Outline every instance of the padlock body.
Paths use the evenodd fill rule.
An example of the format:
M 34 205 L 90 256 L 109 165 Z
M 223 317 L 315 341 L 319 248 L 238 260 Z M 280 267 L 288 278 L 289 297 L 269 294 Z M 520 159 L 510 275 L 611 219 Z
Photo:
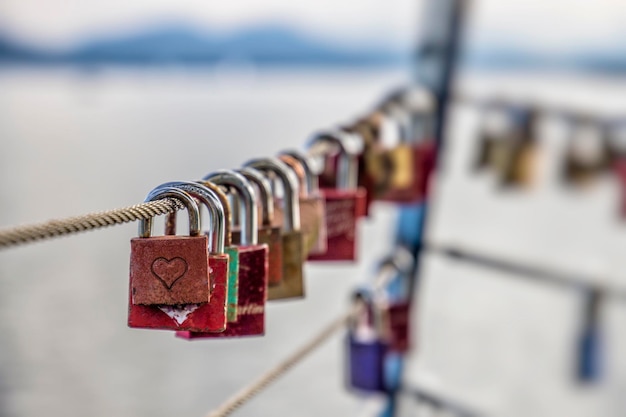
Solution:
M 128 326 L 134 328 L 210 332 L 216 332 L 223 331 L 226 327 L 226 299 L 228 260 L 227 255 L 210 255 L 208 263 L 208 270 L 210 274 L 209 283 L 211 291 L 210 302 L 206 303 L 181 305 L 177 306 L 167 305 L 138 305 L 132 303 L 132 292 L 129 290 L 129 305 Z
M 320 189 L 325 198 L 326 210 L 327 240 L 327 249 L 326 253 L 308 256 L 308 261 L 353 261 L 357 259 L 358 220 L 363 214 L 363 207 L 366 197 L 366 191 L 360 187 L 356 190 Z
M 227 307 L 227 318 L 228 324 L 237 321 L 238 297 L 238 288 L 240 268 L 239 255 L 239 247 L 235 245 L 225 247 L 225 252 L 228 256 L 229 260 L 228 278 Z
M 269 288 L 268 299 L 271 300 L 300 298 L 305 295 L 304 282 L 304 262 L 306 258 L 304 251 L 303 236 L 300 231 L 283 231 L 282 237 L 283 251 L 283 281 L 278 285 Z
M 161 236 L 145 238 L 132 238 L 131 243 L 130 277 L 131 297 L 133 304 L 142 305 L 177 305 L 207 303 L 209 299 L 208 252 L 208 240 L 206 236 L 177 236 Z
M 282 243 L 282 239 L 280 227 L 276 226 L 265 225 L 258 228 L 258 242 L 261 244 L 267 244 L 269 249 L 268 280 L 268 285 L 273 286 L 277 285 L 283 280 L 283 263 L 282 258 L 283 254 Z M 238 245 L 241 241 L 241 234 L 240 230 L 233 230 L 232 235 L 233 242 Z
M 387 306 L 388 326 L 387 333 L 389 338 L 388 342 L 390 350 L 397 352 L 403 353 L 408 351 L 410 347 L 410 304 L 406 302 L 397 302 Z
M 426 196 L 430 175 L 433 170 L 435 163 L 436 149 L 434 141 L 428 140 L 414 144 L 402 143 L 393 148 L 376 151 L 379 159 L 376 163 L 372 162 L 368 170 L 374 179 L 370 182 L 372 189 L 367 191 L 373 195 L 372 199 L 378 201 L 386 201 L 398 203 L 414 203 L 423 200 Z M 370 159 L 375 161 L 375 156 Z
M 327 232 L 325 215 L 326 211 L 325 204 L 325 199 L 321 193 L 315 193 L 317 194 L 299 198 L 301 231 L 303 236 L 304 242 L 303 241 L 305 255 L 325 253 L 327 249 Z M 283 204 L 282 199 L 276 199 L 274 217 L 277 225 L 282 225 L 284 218 Z
M 220 333 L 177 332 L 176 337 L 191 339 L 224 338 L 229 337 L 260 336 L 264 334 L 265 324 L 265 305 L 267 298 L 268 258 L 268 248 L 266 244 L 239 246 L 239 260 L 240 264 L 239 273 L 239 293 L 237 313 L 237 320 L 233 323 L 228 323 L 225 331 Z
M 377 340 L 369 341 L 360 341 L 350 333 L 347 338 L 348 368 L 347 383 L 350 388 L 370 392 L 385 392 L 384 363 L 387 347 L 383 342 Z

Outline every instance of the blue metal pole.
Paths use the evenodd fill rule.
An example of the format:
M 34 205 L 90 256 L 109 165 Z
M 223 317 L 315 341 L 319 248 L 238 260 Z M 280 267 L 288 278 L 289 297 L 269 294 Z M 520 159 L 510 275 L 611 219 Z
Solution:
M 444 142 L 446 111 L 450 94 L 450 87 L 454 77 L 461 27 L 465 13 L 466 0 L 428 0 L 423 18 L 421 39 L 414 58 L 414 68 L 415 82 L 431 90 L 437 99 L 435 126 L 434 130 L 438 161 L 440 163 Z M 397 229 L 396 243 L 409 249 L 414 256 L 416 261 L 409 286 L 409 297 L 414 297 L 416 286 L 418 286 L 421 250 L 428 217 L 429 202 L 425 201 L 418 204 L 401 206 L 400 210 Z M 386 409 L 382 412 L 381 417 L 391 417 L 397 414 L 397 395 L 402 383 L 404 364 L 404 358 L 398 355 L 389 358 L 386 367 L 389 390 Z

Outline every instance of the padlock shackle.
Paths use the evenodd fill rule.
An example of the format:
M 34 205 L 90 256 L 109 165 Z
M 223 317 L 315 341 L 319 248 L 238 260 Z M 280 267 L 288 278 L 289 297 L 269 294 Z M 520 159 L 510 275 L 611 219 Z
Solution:
M 280 153 L 280 155 L 285 155 L 290 157 L 294 159 L 299 162 L 302 167 L 304 171 L 306 180 L 305 183 L 306 187 L 304 187 L 305 196 L 315 194 L 318 192 L 319 188 L 318 176 L 314 173 L 311 167 L 311 162 L 304 154 L 299 151 L 295 150 L 285 150 Z
M 193 197 L 181 189 L 173 187 L 164 187 L 158 186 L 149 193 L 144 202 L 147 202 L 170 198 L 176 199 L 184 204 L 187 210 L 189 219 L 190 236 L 198 236 L 200 233 L 200 212 L 197 204 Z M 153 217 L 139 221 L 138 233 L 139 237 L 146 238 L 151 237 L 153 222 Z
M 210 224 L 209 233 L 209 252 L 219 254 L 223 254 L 225 249 L 225 212 L 222 203 L 214 191 L 200 183 L 188 181 L 176 181 L 162 184 L 163 187 L 173 187 L 178 188 L 188 193 L 200 201 L 208 208 Z M 168 216 L 175 216 L 175 213 L 172 213 Z M 169 220 L 175 222 L 175 217 L 174 220 Z
M 201 180 L 197 180 L 196 183 L 200 184 L 209 189 L 213 192 L 219 201 L 223 209 L 224 215 L 224 246 L 227 247 L 232 245 L 231 227 L 231 217 L 232 213 L 231 206 L 229 202 L 228 198 L 221 187 L 209 181 Z
M 243 167 L 235 171 L 246 177 L 245 178 L 250 182 L 255 184 L 259 192 L 259 196 L 261 200 L 262 214 L 262 220 L 261 224 L 264 226 L 272 226 L 274 215 L 274 202 L 271 183 L 261 172 L 251 167 Z
M 348 132 L 340 130 L 333 130 L 329 131 L 324 131 L 313 135 L 309 142 L 309 155 L 316 156 L 320 156 L 319 151 L 322 150 L 322 156 L 332 152 L 332 148 L 340 154 L 338 166 L 338 171 L 336 188 L 343 190 L 353 190 L 357 188 L 358 182 L 358 155 L 363 151 L 364 145 L 364 141 L 360 134 L 352 132 Z M 329 149 L 328 144 L 333 145 Z
M 308 190 L 309 190 L 307 182 L 306 173 L 301 163 L 294 158 L 290 156 L 286 155 L 279 155 L 278 159 L 286 165 L 296 176 L 298 178 L 299 194 L 300 197 L 307 197 L 309 194 Z
M 277 158 L 262 158 L 248 161 L 243 165 L 251 167 L 263 172 L 271 172 L 275 174 L 281 182 L 284 190 L 283 207 L 284 215 L 283 230 L 288 231 L 299 231 L 301 226 L 300 219 L 299 190 L 298 179 L 295 173 L 284 163 Z
M 241 245 L 256 245 L 258 242 L 258 218 L 257 203 L 254 189 L 244 176 L 231 170 L 219 170 L 205 176 L 203 179 L 236 191 L 239 197 L 240 207 L 243 213 L 241 221 Z

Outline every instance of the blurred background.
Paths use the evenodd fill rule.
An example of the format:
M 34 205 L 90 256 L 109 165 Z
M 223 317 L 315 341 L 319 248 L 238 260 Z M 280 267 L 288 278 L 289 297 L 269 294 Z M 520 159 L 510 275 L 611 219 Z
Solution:
M 410 81 L 424 0 L 299 1 L 276 0 L 223 2 L 150 0 L 1 0 L 0 13 L 0 227 L 136 204 L 155 186 L 166 181 L 198 178 L 213 170 L 235 167 L 252 158 L 303 145 L 310 133 L 353 118 L 371 108 L 387 90 Z M 265 338 L 185 342 L 166 332 L 135 330 L 126 328 L 129 239 L 136 234 L 136 224 L 0 251 L 0 416 L 201 416 L 274 364 L 347 307 L 351 288 L 371 277 L 373 263 L 387 253 L 394 236 L 396 208 L 380 203 L 362 228 L 360 262 L 355 265 L 307 265 L 307 300 L 269 304 Z M 513 279 L 500 273 L 453 263 L 433 255 L 427 257 L 414 318 L 417 349 L 410 357 L 407 381 L 453 394 L 499 416 L 626 416 L 626 357 L 626 310 L 618 303 L 604 303 L 602 326 L 605 342 L 602 379 L 582 386 L 573 377 L 582 294 Z M 471 174 L 482 116 L 473 106 L 454 105 L 449 116 L 448 145 L 435 191 L 435 203 L 429 237 L 599 277 L 609 277 L 610 284 L 620 288 L 626 235 L 618 209 L 621 189 L 616 177 L 605 177 L 583 190 L 565 189 L 556 177 L 569 132 L 562 119 L 545 120 L 540 129 L 540 157 L 534 186 L 522 192 L 495 192 L 493 177 Z M 474 1 L 469 5 L 457 90 L 479 97 L 500 96 L 566 106 L 614 116 L 626 113 L 626 47 L 624 29 L 626 5 L 617 0 Z M 339 336 L 237 413 L 242 416 L 369 415 L 376 402 L 349 394 L 344 388 L 343 337 Z M 407 403 L 402 415 L 417 415 L 412 403 Z

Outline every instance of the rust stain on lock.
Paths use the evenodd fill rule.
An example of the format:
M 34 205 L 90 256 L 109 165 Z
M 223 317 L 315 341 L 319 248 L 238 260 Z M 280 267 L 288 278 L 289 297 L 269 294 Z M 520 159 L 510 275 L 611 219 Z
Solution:
M 147 238 L 132 238 L 131 243 L 131 257 L 130 274 L 132 302 L 139 305 L 174 305 L 207 303 L 209 299 L 209 291 L 207 255 L 208 240 L 206 236 L 162 236 Z
M 305 293 L 304 288 L 304 284 L 303 263 L 305 259 L 302 233 L 298 231 L 288 231 L 283 233 L 282 237 L 283 251 L 283 280 L 278 286 L 269 287 L 268 300 L 303 297 Z

